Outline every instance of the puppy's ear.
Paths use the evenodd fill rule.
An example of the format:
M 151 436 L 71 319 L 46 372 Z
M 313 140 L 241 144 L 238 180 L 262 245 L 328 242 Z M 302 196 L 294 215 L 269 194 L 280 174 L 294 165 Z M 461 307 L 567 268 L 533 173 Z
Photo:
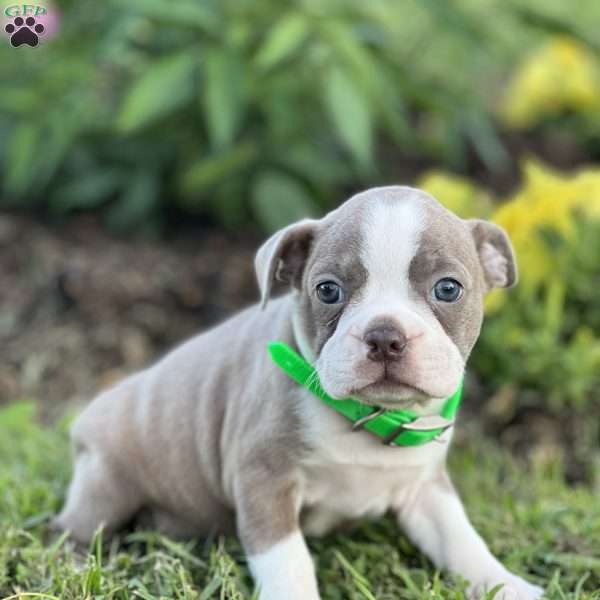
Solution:
M 255 258 L 255 269 L 261 296 L 261 306 L 264 308 L 270 296 L 274 280 L 299 287 L 305 263 L 307 258 L 317 229 L 318 220 L 304 219 L 279 231 L 269 238 L 259 249 Z
M 466 222 L 470 228 L 479 255 L 479 259 L 484 273 L 485 280 L 489 290 L 500 287 L 512 287 L 517 283 L 518 277 L 516 261 L 512 245 L 508 236 L 502 228 L 492 223 L 482 220 L 472 219 Z

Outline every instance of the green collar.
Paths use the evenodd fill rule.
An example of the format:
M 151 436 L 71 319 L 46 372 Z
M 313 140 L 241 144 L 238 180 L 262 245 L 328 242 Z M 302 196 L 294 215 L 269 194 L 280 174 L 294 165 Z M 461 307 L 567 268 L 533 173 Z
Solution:
M 351 398 L 336 400 L 327 395 L 322 388 L 315 368 L 313 367 L 284 342 L 270 342 L 268 348 L 272 360 L 288 375 L 299 384 L 306 388 L 337 412 L 353 422 L 352 430 L 365 429 L 383 439 L 384 444 L 402 446 L 418 446 L 434 440 L 452 425 L 461 401 L 463 382 L 461 381 L 455 393 L 446 400 L 439 416 L 420 417 L 412 410 L 394 410 L 369 406 Z

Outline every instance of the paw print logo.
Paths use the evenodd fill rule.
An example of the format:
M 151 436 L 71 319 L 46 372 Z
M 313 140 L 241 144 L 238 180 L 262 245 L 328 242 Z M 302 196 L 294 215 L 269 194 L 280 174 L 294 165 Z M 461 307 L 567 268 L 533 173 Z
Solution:
M 35 18 L 30 16 L 25 19 L 19 16 L 14 18 L 13 23 L 10 23 L 5 26 L 5 30 L 10 36 L 10 42 L 13 47 L 17 47 L 26 44 L 32 47 L 38 46 L 39 41 L 39 35 L 43 34 L 45 29 L 43 25 L 39 23 L 36 24 Z

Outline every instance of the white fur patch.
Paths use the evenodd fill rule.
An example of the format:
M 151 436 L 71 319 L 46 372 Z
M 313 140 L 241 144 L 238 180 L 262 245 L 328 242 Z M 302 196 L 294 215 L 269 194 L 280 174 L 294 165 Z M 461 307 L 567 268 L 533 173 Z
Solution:
M 405 201 L 392 203 L 377 203 L 370 212 L 363 227 L 363 236 L 364 244 L 361 255 L 362 261 L 368 273 L 367 297 L 381 300 L 382 296 L 393 294 L 396 299 L 399 295 L 407 299 L 409 291 L 409 270 L 410 264 L 418 249 L 419 240 L 425 224 L 423 211 L 418 202 L 409 197 Z
M 304 538 L 300 532 L 295 532 L 288 537 L 272 546 L 268 551 L 248 557 L 251 571 L 260 590 L 260 600 L 319 600 L 316 577 L 313 563 Z

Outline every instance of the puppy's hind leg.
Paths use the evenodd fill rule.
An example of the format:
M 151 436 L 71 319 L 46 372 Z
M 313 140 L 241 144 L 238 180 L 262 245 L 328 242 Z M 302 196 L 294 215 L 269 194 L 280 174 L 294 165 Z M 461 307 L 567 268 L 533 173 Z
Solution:
M 111 462 L 99 452 L 83 448 L 76 457 L 75 470 L 69 489 L 66 504 L 56 520 L 55 525 L 70 532 L 72 537 L 79 542 L 86 543 L 90 541 L 98 527 L 103 526 L 109 534 L 129 520 L 140 507 L 142 502 L 139 492 L 128 482 L 119 477 L 119 471 Z

